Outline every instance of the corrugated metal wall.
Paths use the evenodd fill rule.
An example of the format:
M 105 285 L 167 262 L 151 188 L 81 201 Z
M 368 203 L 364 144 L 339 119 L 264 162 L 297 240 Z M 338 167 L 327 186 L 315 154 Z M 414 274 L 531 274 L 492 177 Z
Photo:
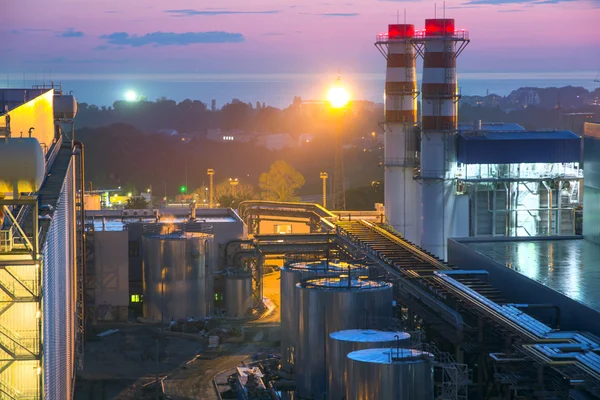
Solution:
M 457 160 L 462 163 L 469 164 L 507 164 L 530 163 L 558 163 L 579 162 L 581 158 L 581 139 L 570 132 L 558 131 L 560 132 L 539 132 L 536 139 L 535 132 L 520 133 L 512 134 L 512 138 L 502 138 L 500 133 L 477 137 L 458 135 L 457 142 Z
M 47 237 L 43 252 L 44 259 L 43 272 L 43 315 L 44 330 L 43 334 L 44 356 L 43 368 L 44 378 L 44 398 L 50 400 L 70 400 L 72 396 L 74 344 L 74 315 L 75 311 L 74 296 L 74 252 L 75 240 L 74 191 L 74 177 L 73 164 L 71 161 Z
M 584 185 L 583 198 L 584 196 L 583 234 L 585 239 L 600 243 L 600 124 L 588 124 L 585 127 L 584 158 Z

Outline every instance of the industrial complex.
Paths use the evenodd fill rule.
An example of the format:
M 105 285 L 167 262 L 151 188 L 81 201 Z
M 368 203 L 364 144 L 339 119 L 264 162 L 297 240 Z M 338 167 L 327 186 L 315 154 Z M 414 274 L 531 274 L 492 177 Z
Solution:
M 75 138 L 76 99 L 56 86 L 0 90 L 0 257 L 0 399 L 61 400 L 96 397 L 95 384 L 102 383 L 101 398 L 293 399 L 334 400 L 600 399 L 600 173 L 600 123 L 585 123 L 583 138 L 570 131 L 529 131 L 518 125 L 487 122 L 458 123 L 458 58 L 470 41 L 468 31 L 456 29 L 454 19 L 426 19 L 423 30 L 409 24 L 394 24 L 376 37 L 376 46 L 386 60 L 384 135 L 385 213 L 330 210 L 316 203 L 244 201 L 235 209 L 214 207 L 212 168 L 208 208 L 189 206 L 140 209 L 103 209 L 86 198 L 84 145 Z M 418 88 L 416 60 L 423 57 L 423 79 Z

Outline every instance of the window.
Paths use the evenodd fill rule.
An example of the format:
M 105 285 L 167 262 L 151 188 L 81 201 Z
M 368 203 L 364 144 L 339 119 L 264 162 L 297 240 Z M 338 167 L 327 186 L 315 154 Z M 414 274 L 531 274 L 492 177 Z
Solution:
M 139 257 L 139 245 L 138 241 L 129 241 L 129 257 Z
M 132 294 L 131 296 L 130 294 L 131 303 L 138 303 L 142 301 L 143 296 L 139 294 Z
M 278 224 L 274 225 L 274 233 L 279 234 L 291 234 L 292 232 L 292 225 L 276 225 Z

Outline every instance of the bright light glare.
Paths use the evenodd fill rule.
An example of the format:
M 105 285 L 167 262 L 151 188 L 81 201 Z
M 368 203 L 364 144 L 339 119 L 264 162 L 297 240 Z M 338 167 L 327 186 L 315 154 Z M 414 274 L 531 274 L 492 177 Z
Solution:
M 127 91 L 125 94 L 125 100 L 131 102 L 137 101 L 138 99 L 136 92 L 132 91 Z
M 330 89 L 327 96 L 327 98 L 332 108 L 342 108 L 346 106 L 350 100 L 350 96 L 347 90 L 339 86 L 337 86 Z

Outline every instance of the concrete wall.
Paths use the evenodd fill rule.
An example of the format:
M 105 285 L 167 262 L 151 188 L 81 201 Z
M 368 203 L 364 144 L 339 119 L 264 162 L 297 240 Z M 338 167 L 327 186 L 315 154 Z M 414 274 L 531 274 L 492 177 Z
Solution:
M 464 243 L 480 241 L 481 240 L 468 238 L 464 239 L 448 239 L 448 262 L 459 268 L 467 270 L 486 270 L 489 274 L 489 282 L 502 292 L 508 302 L 536 304 L 549 303 L 560 307 L 561 313 L 561 330 L 571 330 L 588 331 L 596 335 L 600 335 L 600 313 L 593 309 L 584 305 L 517 272 L 494 260 L 467 247 Z
M 128 233 L 124 231 L 106 231 L 102 232 L 94 232 L 94 262 L 96 274 L 95 299 L 96 319 L 101 320 L 126 320 L 128 315 L 129 297 L 129 281 L 128 272 L 129 268 L 128 251 Z
M 584 190 L 583 200 L 584 206 L 583 213 L 583 236 L 588 240 L 600 243 L 600 123 L 585 123 L 584 128 Z

